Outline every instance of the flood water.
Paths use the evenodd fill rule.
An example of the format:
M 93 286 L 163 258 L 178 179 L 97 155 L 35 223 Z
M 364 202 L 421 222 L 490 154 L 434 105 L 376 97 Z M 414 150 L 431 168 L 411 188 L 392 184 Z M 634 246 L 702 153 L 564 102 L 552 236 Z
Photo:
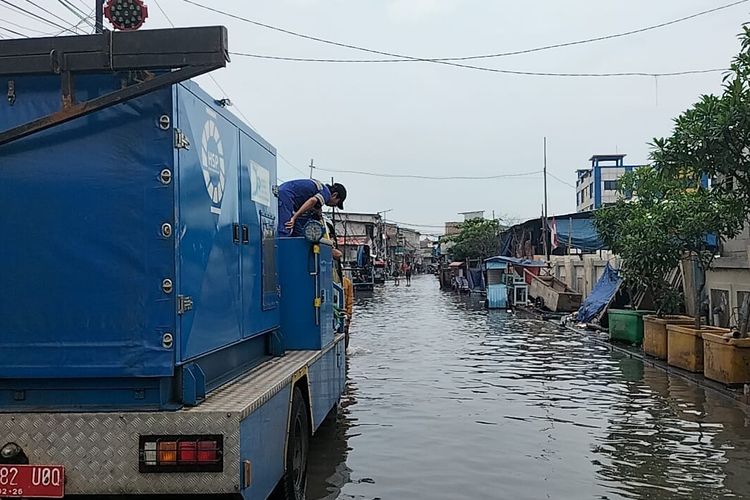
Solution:
M 744 409 L 724 396 L 653 367 L 551 324 L 484 309 L 471 300 L 440 291 L 434 276 L 415 277 L 412 287 L 388 285 L 357 301 L 350 348 L 348 387 L 337 417 L 326 421 L 313 441 L 310 460 L 308 499 L 610 499 L 631 498 L 678 499 L 750 498 L 750 420 Z

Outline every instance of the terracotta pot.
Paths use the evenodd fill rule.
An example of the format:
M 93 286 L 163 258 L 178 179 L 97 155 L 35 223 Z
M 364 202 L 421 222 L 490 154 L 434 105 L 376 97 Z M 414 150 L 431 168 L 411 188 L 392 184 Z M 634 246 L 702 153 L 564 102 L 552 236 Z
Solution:
M 644 333 L 643 348 L 645 353 L 658 359 L 666 360 L 668 356 L 667 327 L 668 324 L 691 324 L 695 321 L 692 317 L 677 315 L 669 315 L 661 317 L 654 315 L 649 315 L 643 317 L 644 327 Z
M 671 324 L 667 326 L 668 338 L 667 361 L 670 366 L 675 366 L 693 372 L 703 372 L 704 366 L 704 348 L 702 336 L 703 333 L 717 333 L 721 335 L 730 331 L 727 329 L 708 326 L 704 326 L 698 329 L 691 325 L 679 325 Z
M 736 339 L 732 338 L 726 339 L 721 334 L 703 333 L 704 347 L 704 377 L 727 384 L 743 384 L 750 383 L 750 338 Z

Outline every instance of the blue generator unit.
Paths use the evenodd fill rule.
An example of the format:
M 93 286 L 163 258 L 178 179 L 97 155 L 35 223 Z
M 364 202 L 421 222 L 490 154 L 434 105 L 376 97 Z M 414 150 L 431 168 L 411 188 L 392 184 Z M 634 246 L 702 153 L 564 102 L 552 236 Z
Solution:
M 316 349 L 332 340 L 332 305 L 330 299 L 330 268 L 312 269 L 313 245 L 302 238 L 284 242 L 279 253 L 275 188 L 277 181 L 276 149 L 191 81 L 171 85 L 0 146 L 0 315 L 0 411 L 170 409 L 198 403 L 209 392 L 273 356 L 283 356 L 285 349 Z M 0 78 L 0 89 L 13 91 L 13 99 L 0 99 L 0 130 L 7 130 L 60 109 L 60 77 L 23 75 Z M 81 74 L 75 81 L 79 99 L 92 99 L 122 87 L 124 78 L 138 78 L 138 74 Z M 280 304 L 279 268 L 287 266 L 284 303 Z M 282 309 L 291 321 L 282 325 Z

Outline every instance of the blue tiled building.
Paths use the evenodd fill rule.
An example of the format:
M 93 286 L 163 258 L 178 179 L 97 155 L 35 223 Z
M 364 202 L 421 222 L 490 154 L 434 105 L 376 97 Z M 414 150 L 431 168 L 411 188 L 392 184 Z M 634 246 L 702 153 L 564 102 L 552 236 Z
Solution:
M 622 195 L 617 192 L 620 178 L 626 173 L 631 171 L 640 165 L 625 165 L 624 160 L 626 155 L 621 154 L 613 155 L 595 155 L 590 158 L 591 167 L 577 170 L 576 193 L 576 212 L 582 212 L 597 209 L 615 203 Z

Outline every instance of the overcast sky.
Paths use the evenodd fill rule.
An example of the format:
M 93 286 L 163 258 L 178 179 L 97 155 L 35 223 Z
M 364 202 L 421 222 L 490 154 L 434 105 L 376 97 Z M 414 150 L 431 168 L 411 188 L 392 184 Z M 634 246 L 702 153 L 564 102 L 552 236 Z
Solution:
M 322 168 L 439 176 L 515 174 L 542 170 L 542 141 L 547 135 L 549 172 L 571 185 L 549 178 L 549 205 L 551 215 L 575 211 L 575 169 L 586 167 L 592 153 L 627 153 L 626 162 L 639 165 L 647 160 L 650 139 L 670 133 L 672 118 L 703 94 L 720 91 L 721 74 L 652 78 L 564 78 L 503 75 L 423 62 L 368 64 L 332 64 L 270 61 L 233 56 L 231 64 L 213 74 L 235 105 L 284 157 L 305 172 L 311 158 Z M 384 51 L 430 58 L 460 56 L 516 50 L 616 33 L 663 22 L 729 3 L 731 0 L 526 0 L 272 0 L 264 1 L 196 0 L 212 7 L 306 34 Z M 655 31 L 607 41 L 504 58 L 473 61 L 476 65 L 506 69 L 545 72 L 663 72 L 726 67 L 739 48 L 736 36 L 743 22 L 750 20 L 750 2 Z M 375 178 L 352 174 L 334 174 L 350 190 L 346 210 L 370 212 L 392 209 L 387 218 L 407 223 L 433 225 L 460 218 L 458 212 L 484 209 L 488 215 L 528 218 L 538 216 L 543 199 L 541 175 L 493 180 L 447 181 Z M 230 50 L 281 56 L 327 58 L 368 58 L 376 56 L 293 37 L 211 13 L 180 0 L 158 0 L 177 26 L 224 24 L 229 30 Z M 169 26 L 154 0 L 145 0 L 151 10 L 146 29 Z M 0 7 L 0 18 L 40 29 L 33 21 Z M 76 19 L 55 0 L 36 1 L 70 20 Z M 285 180 L 304 175 L 279 159 L 279 175 Z M 222 94 L 209 78 L 200 77 L 201 85 L 217 97 Z M 327 180 L 333 174 L 320 170 L 315 176 Z M 80 8 L 94 1 L 73 0 Z

